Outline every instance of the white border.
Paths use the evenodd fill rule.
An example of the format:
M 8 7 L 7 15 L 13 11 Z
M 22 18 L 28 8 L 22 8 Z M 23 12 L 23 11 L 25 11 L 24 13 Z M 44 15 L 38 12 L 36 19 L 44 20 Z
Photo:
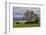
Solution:
M 33 5 L 31 4 L 31 5 L 30 4 L 28 5 L 28 4 L 21 4 L 21 3 L 20 4 L 16 4 L 16 3 L 13 4 L 12 3 L 9 3 L 9 6 L 7 11 L 7 13 L 9 13 L 9 14 L 7 14 L 7 17 L 8 17 L 7 19 L 8 21 L 7 21 L 7 28 L 9 29 L 7 30 L 8 33 L 10 31 L 10 32 L 24 31 L 24 30 L 29 30 L 34 32 L 34 31 L 43 31 L 44 29 L 43 28 L 46 28 L 44 27 L 45 24 L 43 24 L 44 22 L 43 22 L 43 16 L 45 15 L 43 13 L 44 13 L 44 6 L 40 4 L 40 5 L 35 4 Z M 40 16 L 41 19 L 40 20 L 42 21 L 40 22 L 41 23 L 41 26 L 36 28 L 15 28 L 13 29 L 13 19 L 12 16 L 14 16 L 12 15 L 13 14 L 13 11 L 12 11 L 13 9 L 12 8 L 13 8 L 13 6 L 16 6 L 16 7 L 40 7 L 41 8 L 41 13 L 40 14 L 42 15 Z M 9 20 L 10 19 L 10 21 Z M 9 23 L 10 22 L 10 24 Z M 9 26 L 9 25 L 11 25 Z M 10 8 L 9 8 L 10 7 Z M 9 14 L 10 14 L 10 15 Z M 8 17 L 9 16 L 9 17 Z M 9 17 L 10 17 L 10 18 Z M 8 19 L 9 18 L 9 19 Z M 8 22 L 9 21 L 9 22 Z

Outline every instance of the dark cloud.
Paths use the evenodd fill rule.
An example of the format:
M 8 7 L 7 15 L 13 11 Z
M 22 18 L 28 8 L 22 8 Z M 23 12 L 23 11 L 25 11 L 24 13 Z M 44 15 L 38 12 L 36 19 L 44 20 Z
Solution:
M 16 15 L 21 17 L 21 15 L 22 17 L 25 11 L 26 13 L 26 10 L 31 10 L 29 11 L 33 10 L 34 12 L 35 13 L 39 15 L 40 17 L 40 8 L 36 7 L 38 8 L 34 7 L 13 7 L 13 16 L 17 16 Z

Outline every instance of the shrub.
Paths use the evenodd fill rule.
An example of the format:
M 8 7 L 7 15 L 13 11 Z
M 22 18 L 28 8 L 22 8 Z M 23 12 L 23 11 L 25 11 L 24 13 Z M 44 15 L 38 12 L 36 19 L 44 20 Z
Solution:
M 16 24 L 19 24 L 19 22 L 16 22 Z

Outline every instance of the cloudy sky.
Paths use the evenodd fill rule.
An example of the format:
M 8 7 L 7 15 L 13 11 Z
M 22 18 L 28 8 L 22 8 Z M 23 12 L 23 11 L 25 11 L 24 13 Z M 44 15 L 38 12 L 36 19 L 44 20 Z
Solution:
M 13 17 L 22 17 L 23 15 L 26 11 L 27 10 L 31 11 L 31 10 L 35 11 L 33 12 L 37 14 L 40 16 L 40 8 L 36 7 L 38 8 L 34 7 L 13 7 Z

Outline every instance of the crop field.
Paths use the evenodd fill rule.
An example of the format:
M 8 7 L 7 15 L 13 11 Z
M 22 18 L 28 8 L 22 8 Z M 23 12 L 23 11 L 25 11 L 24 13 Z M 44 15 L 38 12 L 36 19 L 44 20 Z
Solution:
M 13 21 L 13 28 L 19 28 L 30 27 L 40 27 L 40 24 L 39 23 L 35 23 L 34 25 L 34 23 L 30 24 L 26 24 L 24 23 L 28 21 L 25 20 L 20 20 L 16 21 Z M 19 24 L 16 24 L 17 21 Z

